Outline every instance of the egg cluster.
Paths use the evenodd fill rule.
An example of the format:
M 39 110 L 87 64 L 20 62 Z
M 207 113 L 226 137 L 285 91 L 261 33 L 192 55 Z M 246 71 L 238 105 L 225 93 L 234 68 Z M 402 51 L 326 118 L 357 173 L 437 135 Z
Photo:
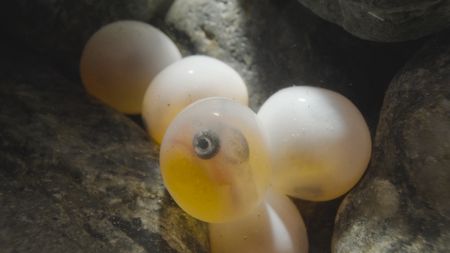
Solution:
M 150 25 L 135 21 L 119 21 L 101 28 L 87 43 L 82 55 L 80 66 L 82 80 L 88 93 L 123 113 L 141 113 L 150 137 L 160 145 L 160 167 L 165 186 L 178 205 L 189 214 L 198 219 L 210 223 L 210 237 L 212 252 L 307 252 L 308 246 L 305 226 L 299 213 L 288 196 L 316 201 L 330 200 L 347 192 L 358 182 L 367 167 L 371 152 L 371 141 L 369 131 L 363 117 L 356 107 L 345 97 L 329 90 L 307 86 L 295 86 L 283 89 L 273 95 L 265 102 L 257 113 L 248 108 L 248 92 L 244 82 L 238 73 L 225 63 L 207 56 L 191 56 L 183 58 L 174 43 L 163 33 Z

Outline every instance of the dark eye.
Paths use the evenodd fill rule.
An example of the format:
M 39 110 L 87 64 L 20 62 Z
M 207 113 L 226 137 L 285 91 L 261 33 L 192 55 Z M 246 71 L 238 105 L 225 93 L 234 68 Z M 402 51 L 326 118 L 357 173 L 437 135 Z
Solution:
M 194 137 L 193 140 L 193 144 L 192 144 L 195 152 L 199 158 L 204 159 L 209 159 L 215 156 L 218 152 L 220 148 L 220 141 L 216 133 L 213 132 L 208 130 L 198 132 Z

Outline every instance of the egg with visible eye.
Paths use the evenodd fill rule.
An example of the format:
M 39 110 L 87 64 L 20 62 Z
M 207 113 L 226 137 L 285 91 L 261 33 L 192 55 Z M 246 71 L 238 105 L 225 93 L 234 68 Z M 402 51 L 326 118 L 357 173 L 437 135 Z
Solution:
M 112 23 L 105 26 L 92 35 L 86 44 L 81 57 L 80 64 L 80 74 L 85 88 L 89 94 L 119 111 L 125 113 L 136 114 L 141 112 L 144 94 L 153 77 L 164 68 L 177 60 L 181 59 L 181 55 L 178 49 L 168 36 L 156 28 L 146 23 L 136 21 L 126 20 Z
M 167 67 L 155 77 L 146 91 L 143 103 L 142 114 L 148 133 L 157 143 L 161 143 L 164 134 L 170 123 L 180 111 L 190 104 L 200 99 L 211 97 L 226 97 L 244 105 L 248 105 L 248 94 L 246 85 L 238 73 L 228 65 L 221 61 L 207 56 L 195 55 L 184 58 Z
M 170 125 L 162 142 L 160 152 L 160 165 L 164 184 L 171 195 L 180 207 L 193 217 L 208 222 L 226 222 L 243 216 L 255 209 L 261 202 L 269 183 L 270 171 L 270 161 L 265 137 L 255 114 L 249 108 L 229 99 L 223 98 L 208 98 L 197 101 L 178 114 Z
M 362 115 L 353 103 L 343 96 L 335 92 L 320 88 L 305 86 L 284 88 L 271 96 L 262 106 L 257 114 L 267 132 L 269 146 L 274 163 L 273 180 L 274 188 L 290 196 L 315 201 L 323 201 L 335 198 L 347 192 L 357 183 L 364 173 L 370 160 L 371 150 L 371 139 L 368 127 Z

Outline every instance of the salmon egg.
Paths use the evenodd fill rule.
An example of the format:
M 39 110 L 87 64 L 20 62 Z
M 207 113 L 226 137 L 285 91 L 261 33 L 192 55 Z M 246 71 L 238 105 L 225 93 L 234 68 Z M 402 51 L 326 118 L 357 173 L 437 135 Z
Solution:
M 160 167 L 165 186 L 175 201 L 182 209 L 195 218 L 208 222 L 226 222 L 245 215 L 253 210 L 261 203 L 269 183 L 270 171 L 270 161 L 265 137 L 255 113 L 245 106 L 226 98 L 207 98 L 195 102 L 179 113 L 170 125 L 163 139 L 160 150 Z
M 371 139 L 368 127 L 362 115 L 352 102 L 343 96 L 335 92 L 320 88 L 304 86 L 284 88 L 271 96 L 262 106 L 257 114 L 267 133 L 273 164 L 273 186 L 279 191 L 294 197 L 315 201 L 323 201 L 333 199 L 347 192 L 357 183 L 364 173 L 369 161 L 371 153 Z
M 94 34 L 88 41 L 82 53 L 80 64 L 81 79 L 88 93 L 117 110 L 124 113 L 137 114 L 141 112 L 143 96 L 150 82 L 156 74 L 169 64 L 181 59 L 181 55 L 178 49 L 175 45 L 166 35 L 156 28 L 146 23 L 135 21 L 118 21 L 103 27 Z
M 211 249 L 211 253 L 231 253 L 235 252 L 244 253 L 308 253 L 308 241 L 306 228 L 299 212 L 296 207 L 289 198 L 279 193 L 268 191 L 265 201 L 253 212 L 246 216 L 235 221 L 227 223 L 213 224 L 209 224 L 209 228 Z
M 167 67 L 155 77 L 145 94 L 142 111 L 144 120 L 149 134 L 157 143 L 161 143 L 164 134 L 173 118 L 184 108 L 193 102 L 203 98 L 219 96 L 220 97 L 227 97 L 244 105 L 248 105 L 248 94 L 246 85 L 238 73 L 226 64 L 216 59 L 206 56 L 198 56 L 187 57 Z

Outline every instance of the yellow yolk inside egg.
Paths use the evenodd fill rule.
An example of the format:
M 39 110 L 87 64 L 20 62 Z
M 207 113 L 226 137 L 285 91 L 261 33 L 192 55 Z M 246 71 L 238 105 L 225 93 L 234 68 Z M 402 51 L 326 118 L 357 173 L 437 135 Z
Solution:
M 255 209 L 261 202 L 269 183 L 270 171 L 270 164 L 266 141 L 255 114 L 247 107 L 225 98 L 207 98 L 194 103 L 181 112 L 173 121 L 169 127 L 161 145 L 160 156 L 161 171 L 165 185 L 171 195 L 181 208 L 194 217 L 207 222 L 226 222 L 245 215 Z

